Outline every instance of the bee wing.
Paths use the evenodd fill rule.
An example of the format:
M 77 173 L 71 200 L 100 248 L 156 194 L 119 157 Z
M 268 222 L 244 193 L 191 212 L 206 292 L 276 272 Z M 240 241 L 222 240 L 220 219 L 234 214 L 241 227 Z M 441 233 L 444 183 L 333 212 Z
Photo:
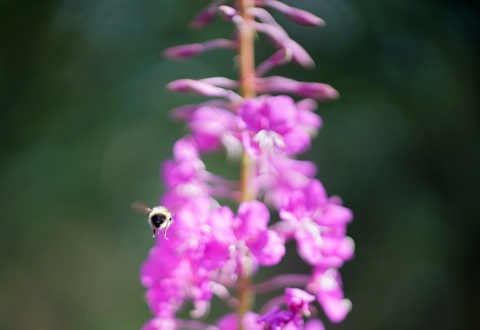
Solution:
M 142 202 L 136 201 L 131 205 L 132 209 L 140 213 L 148 214 L 148 213 L 152 212 L 152 209 L 151 209 Z

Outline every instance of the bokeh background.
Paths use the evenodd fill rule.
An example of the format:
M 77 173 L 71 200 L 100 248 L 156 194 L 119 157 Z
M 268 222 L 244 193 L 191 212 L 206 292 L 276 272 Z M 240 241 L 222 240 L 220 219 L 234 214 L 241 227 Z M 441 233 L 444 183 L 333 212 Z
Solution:
M 183 125 L 168 118 L 168 112 L 172 107 L 201 100 L 197 97 L 171 94 L 163 86 L 174 78 L 236 77 L 232 52 L 216 51 L 185 62 L 170 62 L 159 55 L 165 47 L 231 35 L 232 27 L 219 19 L 207 30 L 194 32 L 187 28 L 190 18 L 208 2 L 204 0 L 3 0 L 0 5 L 0 329 L 29 329 L 138 329 L 150 316 L 138 278 L 138 269 L 153 243 L 145 218 L 130 211 L 130 204 L 137 199 L 155 205 L 163 190 L 158 171 L 159 164 L 171 155 L 172 144 L 186 132 Z M 291 0 L 286 2 L 311 11 L 326 20 L 327 27 L 311 29 L 297 26 L 276 15 L 292 36 L 310 52 L 318 67 L 307 71 L 290 65 L 272 72 L 301 80 L 327 82 L 340 91 L 341 99 L 320 105 L 318 112 L 325 124 L 309 152 L 301 157 L 318 163 L 319 176 L 330 194 L 339 194 L 356 215 L 348 234 L 356 240 L 357 257 L 342 268 L 346 295 L 353 301 L 353 310 L 344 322 L 334 326 L 326 321 L 327 329 L 350 330 L 394 329 L 480 329 L 480 184 L 479 75 L 480 29 L 479 8 L 473 1 L 451 0 Z M 309 271 L 292 250 L 279 267 L 260 273 L 259 280 L 281 271 Z M 238 166 L 224 166 L 224 154 L 205 157 L 209 169 L 235 179 Z M 264 38 L 259 38 L 257 54 L 260 61 L 273 51 Z M 210 321 L 225 311 L 221 304 L 214 304 Z M 268 298 L 260 297 L 257 306 Z

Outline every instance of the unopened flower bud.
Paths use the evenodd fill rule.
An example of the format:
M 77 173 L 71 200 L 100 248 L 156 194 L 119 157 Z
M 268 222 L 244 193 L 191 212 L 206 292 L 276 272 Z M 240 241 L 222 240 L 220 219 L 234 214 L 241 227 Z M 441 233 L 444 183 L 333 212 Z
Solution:
M 289 11 L 284 13 L 285 15 L 286 16 L 296 23 L 301 25 L 308 26 L 321 26 L 325 25 L 325 22 L 320 18 L 306 11 L 299 9 L 295 8 L 291 8 Z
M 313 67 L 314 65 L 313 60 L 303 47 L 289 37 L 284 31 L 273 25 L 255 22 L 254 25 L 257 31 L 267 34 L 271 39 L 275 47 L 290 49 L 292 52 L 293 60 L 300 65 L 304 67 Z
M 237 12 L 233 7 L 227 6 L 223 5 L 225 6 L 220 6 L 218 9 L 220 14 L 222 17 L 223 18 L 228 21 L 232 21 L 233 19 L 237 14 Z
M 327 84 L 312 82 L 299 82 L 288 78 L 276 76 L 265 78 L 257 78 L 257 93 L 293 93 L 302 96 L 319 100 L 324 100 L 335 99 L 339 97 L 339 93 L 334 88 Z
M 262 76 L 268 71 L 274 67 L 277 66 L 282 65 L 291 61 L 292 57 L 292 51 L 289 49 L 281 49 L 281 50 L 272 55 L 272 56 L 265 61 L 263 62 L 257 67 L 256 72 L 257 77 L 261 77 Z
M 167 85 L 167 88 L 170 90 L 182 93 L 187 93 L 192 92 L 202 96 L 215 97 L 220 97 L 227 98 L 236 103 L 241 102 L 242 98 L 237 94 L 235 92 L 218 87 L 203 81 L 199 81 L 190 79 L 180 79 L 172 82 Z
M 185 59 L 199 54 L 209 50 L 221 48 L 234 48 L 234 44 L 231 40 L 225 39 L 214 39 L 201 43 L 189 44 L 185 45 L 177 46 L 166 49 L 163 53 L 166 57 L 173 59 Z
M 296 23 L 301 25 L 308 26 L 320 26 L 326 24 L 323 20 L 315 15 L 314 15 L 309 12 L 297 8 L 291 7 L 281 2 L 273 0 L 257 0 L 254 4 L 261 6 L 265 6 L 273 8 L 278 10 L 290 19 Z
M 191 44 L 172 47 L 167 49 L 163 51 L 163 55 L 169 58 L 174 59 L 183 59 L 191 57 L 203 52 L 204 48 L 202 44 L 198 43 L 194 44 Z

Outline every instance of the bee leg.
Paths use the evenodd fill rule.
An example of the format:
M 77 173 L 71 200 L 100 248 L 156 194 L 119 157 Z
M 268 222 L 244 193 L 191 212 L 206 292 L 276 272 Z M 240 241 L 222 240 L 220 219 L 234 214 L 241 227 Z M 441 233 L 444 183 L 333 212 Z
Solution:
M 167 231 L 168 227 L 167 226 L 164 230 L 164 238 L 167 240 L 169 240 L 166 235 L 167 235 Z
M 153 228 L 153 238 L 155 238 L 156 232 L 155 228 L 154 230 Z

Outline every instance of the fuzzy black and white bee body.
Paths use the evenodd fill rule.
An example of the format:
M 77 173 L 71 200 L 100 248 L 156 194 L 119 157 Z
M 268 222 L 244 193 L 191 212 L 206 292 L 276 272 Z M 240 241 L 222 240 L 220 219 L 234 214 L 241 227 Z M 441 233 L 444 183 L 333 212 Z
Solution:
M 153 237 L 156 237 L 162 231 L 164 231 L 164 237 L 168 240 L 167 235 L 167 229 L 171 226 L 173 222 L 173 218 L 171 213 L 166 207 L 162 206 L 156 206 L 151 209 L 142 203 L 136 202 L 131 206 L 137 211 L 143 213 L 148 214 L 148 222 L 150 226 L 153 231 Z

